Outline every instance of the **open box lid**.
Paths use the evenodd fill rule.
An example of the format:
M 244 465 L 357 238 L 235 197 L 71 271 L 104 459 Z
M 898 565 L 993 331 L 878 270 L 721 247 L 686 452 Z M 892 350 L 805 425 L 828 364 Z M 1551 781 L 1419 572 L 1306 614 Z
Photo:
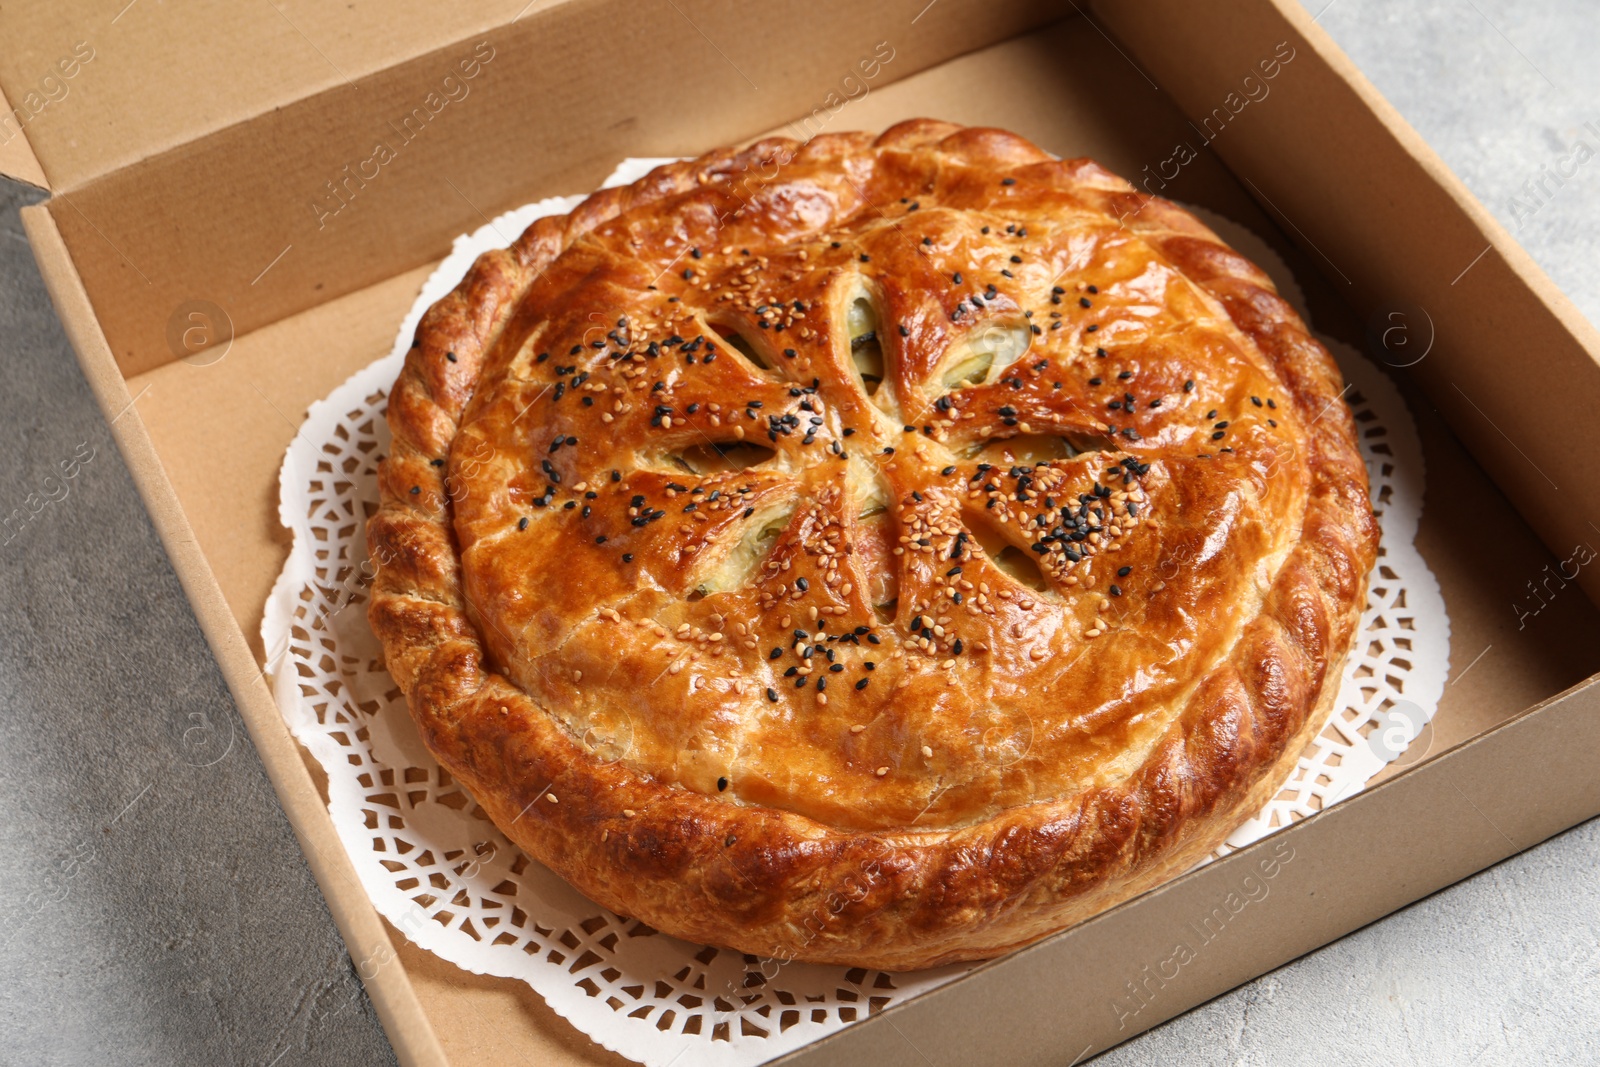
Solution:
M 354 86 L 377 71 L 549 8 L 561 0 L 491 0 L 462 6 L 418 0 L 349 3 L 338 0 L 300 0 L 294 3 L 170 5 L 157 0 L 123 0 L 109 5 L 88 0 L 47 0 L 6 5 L 0 12 L 0 84 L 11 109 L 10 121 L 0 120 L 5 149 L 21 131 L 38 165 L 35 169 L 0 154 L 0 170 L 20 180 L 70 194 L 96 178 L 340 84 Z

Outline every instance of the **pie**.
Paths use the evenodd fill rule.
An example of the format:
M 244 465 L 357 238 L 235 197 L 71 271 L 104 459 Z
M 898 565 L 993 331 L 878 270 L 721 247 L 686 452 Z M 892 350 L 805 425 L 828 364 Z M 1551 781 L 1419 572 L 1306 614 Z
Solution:
M 423 318 L 387 406 L 393 438 L 367 540 L 376 571 L 368 616 L 427 746 L 511 840 L 598 903 L 674 936 L 769 957 L 904 970 L 993 956 L 1060 930 L 1191 867 L 1275 794 L 1328 716 L 1364 600 L 1379 534 L 1338 368 L 1264 274 L 1179 206 L 1143 193 L 1088 159 L 1061 160 L 1008 132 L 918 119 L 883 132 L 769 140 L 668 165 L 529 227 L 509 249 L 488 253 Z

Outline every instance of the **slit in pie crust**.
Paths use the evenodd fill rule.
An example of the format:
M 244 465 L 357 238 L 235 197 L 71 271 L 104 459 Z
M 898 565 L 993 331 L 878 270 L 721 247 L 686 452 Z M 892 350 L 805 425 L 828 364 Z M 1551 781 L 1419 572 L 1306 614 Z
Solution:
M 1379 535 L 1337 367 L 1265 276 L 1182 208 L 1142 193 L 1089 160 L 1058 160 L 1014 134 L 918 119 L 883 132 L 769 140 L 660 167 L 633 185 L 596 192 L 567 216 L 539 219 L 509 249 L 483 255 L 455 291 L 426 313 L 388 404 L 393 440 L 367 539 L 377 570 L 369 616 L 426 744 L 512 840 L 597 902 L 674 935 L 766 956 L 904 970 L 996 955 L 1083 919 L 1192 866 L 1273 796 L 1329 715 Z

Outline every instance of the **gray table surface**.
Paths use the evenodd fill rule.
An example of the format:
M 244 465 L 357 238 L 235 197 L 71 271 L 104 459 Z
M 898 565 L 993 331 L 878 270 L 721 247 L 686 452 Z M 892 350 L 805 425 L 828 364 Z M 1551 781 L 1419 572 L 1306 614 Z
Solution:
M 389 1064 L 394 1059 L 173 573 L 53 313 L 15 214 L 37 194 L 5 182 L 0 190 L 0 337 L 8 385 L 0 394 L 1 512 L 53 487 L 61 462 L 86 455 L 64 498 L 52 503 L 0 550 L 0 1064 Z M 1101 1056 L 1096 1063 L 1295 1064 L 1600 1063 L 1600 821 L 1589 822 L 1185 1014 Z M 1536 199 L 1523 187 L 1581 136 L 1600 146 L 1600 74 L 1600 14 L 1590 0 L 1309 0 L 1321 23 L 1590 318 L 1600 323 L 1600 161 Z

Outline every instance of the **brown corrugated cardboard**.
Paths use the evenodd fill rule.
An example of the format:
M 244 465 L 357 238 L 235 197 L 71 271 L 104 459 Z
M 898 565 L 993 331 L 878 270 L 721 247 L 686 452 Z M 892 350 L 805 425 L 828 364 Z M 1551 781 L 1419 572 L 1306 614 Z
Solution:
M 1514 604 L 1551 557 L 1538 541 L 1569 548 L 1573 524 L 1450 397 L 1491 379 L 1505 357 L 1462 286 L 1485 267 L 1501 311 L 1574 377 L 1566 396 L 1600 389 L 1596 338 L 1302 14 L 1266 0 L 1234 0 L 1202 11 L 1147 1 L 1105 11 L 1121 46 L 1080 17 L 988 47 L 1039 20 L 1032 5 L 892 4 L 851 22 L 845 5 L 780 6 L 756 24 L 728 9 L 692 3 L 641 16 L 611 0 L 535 5 L 513 26 L 517 3 L 470 16 L 403 10 L 404 26 L 353 44 L 343 5 L 305 6 L 330 22 L 325 46 L 355 87 L 271 34 L 232 93 L 186 110 L 156 51 L 144 69 L 131 51 L 112 70 L 109 22 L 72 90 L 22 130 L 28 155 L 0 146 L 0 170 L 38 160 L 59 196 L 24 216 L 52 295 L 333 910 L 404 1063 L 620 1062 L 565 1024 L 518 982 L 467 975 L 407 944 L 373 912 L 332 832 L 317 785 L 260 681 L 262 604 L 287 548 L 275 518 L 277 464 L 308 403 L 387 350 L 401 316 L 448 237 L 515 203 L 589 186 L 623 154 L 688 154 L 814 112 L 835 79 L 883 39 L 897 50 L 880 83 L 828 120 L 829 129 L 876 128 L 916 114 L 1010 127 L 1063 154 L 1090 154 L 1130 177 L 1152 174 L 1207 115 L 1258 62 L 1289 46 L 1268 98 L 1249 104 L 1161 192 L 1209 207 L 1258 231 L 1292 262 L 1321 329 L 1359 344 L 1362 323 L 1344 304 L 1400 299 L 1441 311 L 1437 354 L 1401 381 L 1424 438 L 1430 493 L 1417 543 L 1440 580 L 1453 625 L 1453 677 L 1439 708 L 1429 757 L 1379 788 L 1069 932 L 792 1057 L 800 1062 L 922 1062 L 901 1030 L 937 1043 L 941 1056 L 1065 1063 L 1084 1046 L 1099 1049 L 1600 810 L 1595 780 L 1580 769 L 1599 749 L 1592 684 L 1550 701 L 1600 667 L 1600 612 L 1574 590 L 1522 627 Z M 297 183 L 320 176 L 389 105 L 426 95 L 439 67 L 481 34 L 495 51 L 439 137 L 355 193 L 320 232 L 333 238 L 313 255 L 272 257 L 315 219 Z M 1270 887 L 1171 980 L 1145 977 L 1173 953 L 1166 941 L 1276 856 Z M 23 42 L 0 62 L 0 88 L 18 90 L 59 41 L 72 48 L 75 4 L 0 18 L 0 33 Z M 222 304 L 239 334 L 224 356 L 182 359 L 165 343 L 166 320 L 180 303 L 198 297 Z M 105 133 L 114 104 L 88 94 L 89 74 L 145 99 L 158 118 L 146 130 Z M 1524 395 L 1498 387 L 1470 395 L 1483 417 L 1516 436 Z M 1600 514 L 1600 489 L 1574 461 L 1557 476 L 1568 511 Z M 1545 431 L 1524 459 L 1589 437 L 1582 418 L 1544 409 Z M 266 8 L 215 24 L 217 41 L 243 40 L 280 15 Z M 1446 276 L 1458 243 L 1492 248 L 1455 287 Z M 733 93 L 748 59 L 758 59 L 771 92 Z M 621 65 L 551 66 L 552 56 L 628 56 Z M 1477 451 L 1481 469 L 1432 409 L 1436 403 Z M 740 42 L 737 56 L 718 56 L 713 39 Z M 1497 567 L 1482 567 L 1482 545 L 1495 545 Z
M 16 115 L 6 98 L 0 93 L 0 116 L 10 113 L 13 117 L 10 122 L 0 121 L 0 173 L 39 188 L 46 188 L 48 184 L 28 139 L 17 124 Z

